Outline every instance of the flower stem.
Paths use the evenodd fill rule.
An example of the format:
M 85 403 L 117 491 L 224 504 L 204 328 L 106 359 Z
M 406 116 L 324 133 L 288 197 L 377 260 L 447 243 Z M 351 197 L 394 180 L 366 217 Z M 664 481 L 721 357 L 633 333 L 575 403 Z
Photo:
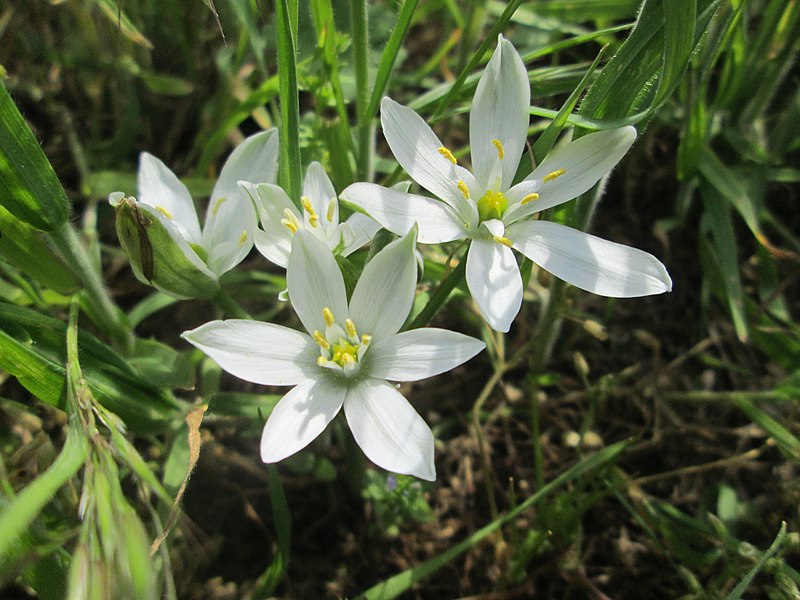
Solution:
M 245 319 L 252 320 L 252 316 L 246 311 L 229 295 L 221 289 L 212 300 L 217 307 L 222 311 L 224 315 L 239 319 Z
M 70 266 L 83 283 L 86 296 L 93 313 L 95 324 L 107 334 L 118 348 L 126 353 L 132 349 L 133 341 L 132 332 L 123 321 L 119 310 L 113 301 L 100 276 L 70 223 L 65 223 L 63 226 L 49 233 L 49 238 L 66 263 Z
M 466 267 L 466 258 L 464 255 L 457 265 L 451 272 L 439 285 L 427 303 L 420 312 L 404 330 L 414 329 L 425 326 L 431 320 L 444 304 L 452 291 L 464 278 Z
M 355 67 L 356 89 L 356 104 L 358 132 L 357 176 L 362 180 L 371 180 L 372 161 L 373 129 L 372 118 L 368 112 L 370 97 L 368 28 L 367 23 L 367 3 L 363 0 L 351 0 L 350 4 L 351 20 L 351 30 Z

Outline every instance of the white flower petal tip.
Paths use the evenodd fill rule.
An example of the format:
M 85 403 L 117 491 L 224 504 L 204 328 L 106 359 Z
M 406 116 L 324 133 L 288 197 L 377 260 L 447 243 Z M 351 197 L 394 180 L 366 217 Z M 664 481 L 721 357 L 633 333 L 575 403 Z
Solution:
M 429 427 L 404 397 L 389 383 L 376 379 L 367 379 L 350 388 L 344 404 L 344 411 L 354 438 L 369 459 L 378 466 L 392 472 L 411 475 L 429 481 L 434 481 L 436 477 L 434 461 L 434 437 Z
M 523 289 L 521 275 L 516 261 L 505 237 L 495 236 L 498 240 L 479 239 L 473 240 L 467 255 L 466 278 L 468 287 L 481 313 L 493 330 L 506 334 L 510 329 L 511 324 L 521 308 Z
M 664 265 L 652 255 L 641 250 L 613 242 L 555 223 L 544 221 L 528 221 L 510 226 L 507 231 L 514 241 L 514 248 L 551 273 L 570 284 L 590 292 L 606 297 L 629 298 L 659 294 L 671 291 L 672 281 Z

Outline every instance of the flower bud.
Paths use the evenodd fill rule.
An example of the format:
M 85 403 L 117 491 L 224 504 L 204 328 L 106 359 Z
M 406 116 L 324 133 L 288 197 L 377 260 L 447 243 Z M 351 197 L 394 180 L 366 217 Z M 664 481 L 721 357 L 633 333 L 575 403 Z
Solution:
M 218 278 L 208 268 L 198 254 L 180 234 L 176 227 L 151 207 L 117 191 L 109 197 L 109 201 L 116 210 L 116 227 L 120 244 L 128 257 L 134 273 L 139 280 L 153 286 L 167 294 L 181 299 L 194 298 L 212 298 L 219 290 Z

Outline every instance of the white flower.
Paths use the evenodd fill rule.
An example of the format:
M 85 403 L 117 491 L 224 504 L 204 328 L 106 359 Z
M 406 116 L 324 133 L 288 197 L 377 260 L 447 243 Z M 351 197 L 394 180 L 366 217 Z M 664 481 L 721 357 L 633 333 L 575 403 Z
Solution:
M 244 189 L 248 192 L 258 208 L 262 228 L 255 231 L 255 245 L 262 255 L 275 264 L 286 268 L 294 234 L 300 230 L 309 231 L 328 246 L 333 253 L 347 256 L 368 242 L 380 227 L 378 223 L 361 213 L 352 214 L 344 223 L 339 223 L 339 204 L 333 185 L 321 165 L 315 161 L 310 164 L 307 170 L 301 199 L 302 215 L 281 187 L 270 183 L 255 184 L 242 182 Z
M 384 97 L 381 106 L 381 120 L 386 140 L 399 163 L 415 181 L 440 200 L 390 190 L 371 183 L 354 183 L 341 193 L 341 198 L 377 220 L 385 228 L 400 235 L 418 222 L 420 243 L 439 243 L 471 238 L 467 257 L 466 278 L 471 293 L 487 322 L 497 331 L 507 332 L 522 302 L 522 281 L 512 248 L 568 283 L 591 292 L 612 297 L 634 297 L 670 291 L 672 283 L 665 268 L 653 255 L 550 222 L 527 219 L 534 213 L 553 207 L 584 193 L 612 169 L 632 145 L 637 133 L 632 126 L 589 134 L 554 151 L 521 183 L 511 185 L 526 143 L 529 120 L 530 86 L 525 66 L 511 43 L 500 36 L 498 45 L 477 86 L 470 115 L 470 146 L 474 174 L 459 166 L 451 151 L 444 147 L 430 127 L 414 111 Z
M 296 386 L 280 400 L 265 425 L 261 442 L 261 458 L 268 463 L 279 461 L 302 449 L 321 433 L 342 407 L 355 439 L 369 459 L 386 470 L 435 480 L 433 432 L 390 381 L 414 381 L 442 373 L 472 358 L 485 347 L 483 342 L 459 333 L 429 327 L 397 333 L 411 310 L 415 291 L 417 266 L 414 257 L 416 228 L 384 248 L 366 266 L 348 303 L 343 278 L 331 251 L 309 231 L 299 230 L 294 236 L 286 274 L 290 299 L 308 335 L 279 325 L 245 320 L 213 321 L 182 336 L 216 361 L 223 369 L 240 378 L 259 384 Z
M 186 261 L 196 270 L 196 277 L 216 284 L 219 277 L 242 261 L 252 248 L 257 219 L 254 207 L 249 197 L 241 192 L 238 186 L 239 179 L 254 182 L 274 182 L 277 176 L 278 136 L 274 128 L 249 137 L 234 150 L 224 165 L 210 197 L 204 226 L 201 230 L 195 207 L 188 189 L 162 161 L 147 152 L 141 153 L 137 181 L 139 200 L 125 199 L 138 213 L 146 215 L 148 222 L 155 221 L 164 227 Z M 147 281 L 179 297 L 185 294 L 169 289 L 169 284 L 161 285 L 158 277 L 147 272 Z M 117 192 L 108 197 L 113 206 L 120 207 L 124 194 Z M 153 250 L 158 255 L 159 248 Z

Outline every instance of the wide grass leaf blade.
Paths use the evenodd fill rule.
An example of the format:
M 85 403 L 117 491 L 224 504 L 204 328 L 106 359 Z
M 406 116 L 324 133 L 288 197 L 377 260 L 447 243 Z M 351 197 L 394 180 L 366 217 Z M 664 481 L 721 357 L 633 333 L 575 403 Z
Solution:
M 50 231 L 61 227 L 67 220 L 70 210 L 70 206 L 64 190 L 53 169 L 33 134 L 20 113 L 4 85 L 0 84 L 0 204 L 19 219 L 40 230 Z

